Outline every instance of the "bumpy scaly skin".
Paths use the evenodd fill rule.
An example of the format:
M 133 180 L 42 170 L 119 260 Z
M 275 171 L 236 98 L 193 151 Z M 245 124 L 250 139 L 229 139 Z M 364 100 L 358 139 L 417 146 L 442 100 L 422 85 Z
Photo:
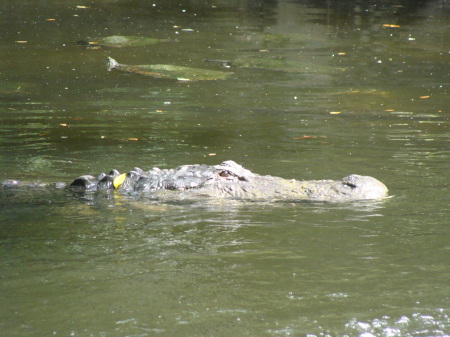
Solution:
M 376 179 L 368 176 L 352 175 L 335 181 L 331 180 L 321 180 L 305 181 L 289 180 L 272 176 L 263 176 L 255 174 L 232 161 L 226 161 L 219 165 L 212 166 L 204 165 L 187 165 L 172 169 L 162 169 L 154 168 L 146 173 L 138 167 L 127 173 L 125 180 L 117 189 L 122 191 L 146 194 L 158 198 L 170 199 L 185 198 L 196 198 L 203 196 L 222 198 L 237 198 L 257 200 L 309 200 L 332 201 L 344 201 L 382 198 L 387 196 L 388 190 L 385 185 Z M 88 191 L 114 188 L 113 181 L 120 173 L 114 169 L 109 175 L 103 174 L 96 178 L 92 176 L 82 176 L 74 180 L 70 186 L 74 188 Z

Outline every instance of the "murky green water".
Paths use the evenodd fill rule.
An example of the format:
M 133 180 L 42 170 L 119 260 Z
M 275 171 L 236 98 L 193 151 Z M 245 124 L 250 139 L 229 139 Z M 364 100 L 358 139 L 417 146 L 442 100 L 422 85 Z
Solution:
M 449 336 L 450 255 L 449 250 L 449 120 L 447 95 L 449 72 L 449 5 L 447 1 L 372 1 L 368 2 L 298 1 L 216 1 L 207 3 L 194 1 L 0 1 L 0 6 L 0 179 L 50 182 L 71 180 L 82 174 L 95 174 L 115 168 L 125 172 L 135 166 L 166 168 L 195 163 L 215 164 L 231 159 L 258 173 L 301 179 L 340 178 L 352 173 L 371 175 L 386 183 L 393 198 L 384 201 L 345 203 L 287 203 L 202 200 L 182 203 L 130 199 L 115 195 L 78 196 L 64 190 L 0 191 L 1 258 L 0 335 L 9 336 Z M 106 71 L 104 60 L 108 55 L 125 64 L 167 64 L 232 72 L 230 80 L 187 82 Z M 112 35 L 145 36 L 165 40 L 151 46 L 118 48 L 88 48 L 75 42 Z

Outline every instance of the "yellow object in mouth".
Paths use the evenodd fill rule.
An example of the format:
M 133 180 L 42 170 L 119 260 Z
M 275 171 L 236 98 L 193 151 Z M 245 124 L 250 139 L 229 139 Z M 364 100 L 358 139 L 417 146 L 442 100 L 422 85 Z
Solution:
M 120 175 L 115 178 L 114 177 L 113 184 L 114 188 L 117 189 L 124 181 L 126 177 L 126 173 Z

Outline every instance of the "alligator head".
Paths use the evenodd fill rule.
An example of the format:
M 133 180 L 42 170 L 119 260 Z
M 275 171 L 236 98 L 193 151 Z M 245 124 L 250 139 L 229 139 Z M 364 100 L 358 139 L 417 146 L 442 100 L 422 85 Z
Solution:
M 115 68 L 118 68 L 120 64 L 114 59 L 110 57 L 107 57 L 105 63 L 106 66 L 108 71 L 110 71 Z
M 178 195 L 199 195 L 253 199 L 296 199 L 339 201 L 352 200 L 375 199 L 386 197 L 388 191 L 385 185 L 376 179 L 368 176 L 352 175 L 339 180 L 317 180 L 307 181 L 289 180 L 272 176 L 262 176 L 251 172 L 233 161 L 226 161 L 214 166 L 206 165 L 186 165 L 171 169 L 164 169 L 154 168 L 148 171 L 135 168 L 125 174 L 120 174 L 117 170 L 113 170 L 108 174 L 103 173 L 96 177 L 88 175 L 81 176 L 73 181 L 70 186 L 77 190 L 88 191 L 117 189 L 127 192 L 146 192 L 175 197 L 179 194 L 165 194 L 164 190 L 186 191 Z

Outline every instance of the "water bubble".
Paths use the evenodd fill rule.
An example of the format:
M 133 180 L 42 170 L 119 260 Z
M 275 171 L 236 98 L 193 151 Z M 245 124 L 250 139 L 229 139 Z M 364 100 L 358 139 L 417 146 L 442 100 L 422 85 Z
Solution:
M 367 332 L 365 332 L 361 334 L 360 333 L 359 337 L 377 337 L 371 333 Z

